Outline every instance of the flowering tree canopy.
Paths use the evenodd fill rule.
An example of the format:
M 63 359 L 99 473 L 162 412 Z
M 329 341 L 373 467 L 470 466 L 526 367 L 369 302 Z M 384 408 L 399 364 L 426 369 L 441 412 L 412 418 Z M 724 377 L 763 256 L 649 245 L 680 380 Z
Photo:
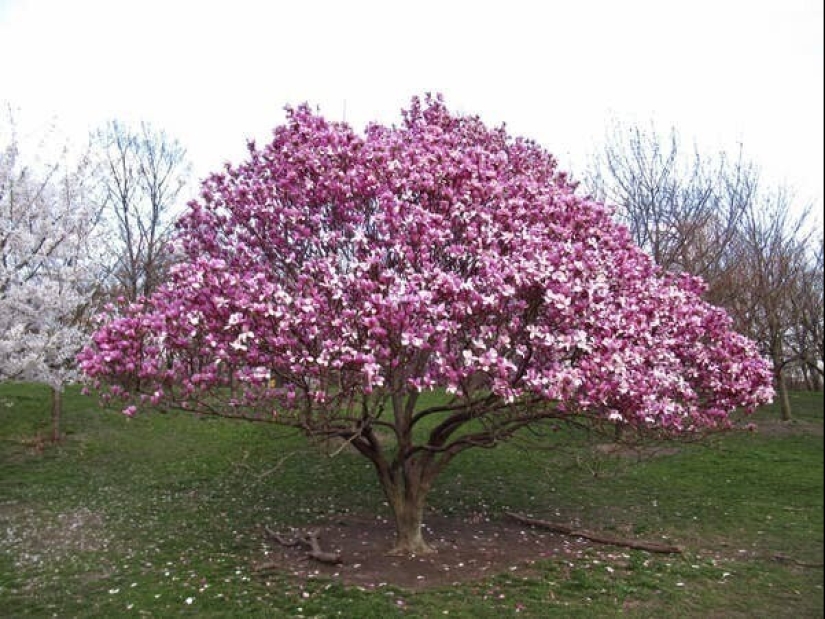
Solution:
M 663 274 L 612 219 L 609 208 L 580 196 L 552 156 L 534 143 L 485 126 L 478 118 L 452 115 L 439 98 L 414 99 L 400 126 L 369 125 L 361 136 L 345 124 L 328 121 L 305 106 L 289 110 L 287 123 L 275 129 L 273 141 L 261 149 L 250 143 L 248 161 L 209 177 L 179 224 L 178 244 L 183 257 L 165 288 L 136 303 L 109 310 L 90 347 L 81 354 L 82 367 L 107 394 L 127 400 L 130 414 L 143 402 L 229 417 L 268 421 L 298 427 L 310 435 L 342 437 L 373 463 L 396 519 L 398 552 L 427 551 L 420 529 L 425 498 L 435 477 L 458 453 L 475 446 L 489 447 L 544 419 L 582 419 L 675 434 L 727 427 L 733 409 L 751 410 L 772 397 L 770 370 L 749 340 L 732 331 L 726 313 L 702 301 L 700 280 Z M 447 392 L 441 405 L 417 406 L 418 395 L 431 389 Z
M 0 144 L 0 379 L 26 380 L 45 383 L 60 391 L 64 383 L 77 377 L 75 358 L 87 340 L 88 334 L 80 327 L 78 318 L 82 308 L 88 303 L 91 287 L 90 237 L 95 225 L 95 211 L 84 197 L 88 180 L 84 161 L 69 170 L 62 163 L 37 166 L 24 162 L 12 123 L 12 134 Z

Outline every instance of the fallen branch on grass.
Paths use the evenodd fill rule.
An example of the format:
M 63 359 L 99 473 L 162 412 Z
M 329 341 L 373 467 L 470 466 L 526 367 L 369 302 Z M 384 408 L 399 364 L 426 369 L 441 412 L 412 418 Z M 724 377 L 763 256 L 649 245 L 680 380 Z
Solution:
M 683 553 L 683 549 L 677 546 L 653 542 L 617 538 L 576 528 L 559 523 L 533 518 L 510 512 L 505 512 L 508 516 L 524 524 L 541 528 L 571 536 L 584 538 L 594 542 L 660 553 L 675 554 Z
M 802 567 L 817 568 L 822 568 L 824 563 L 820 562 L 807 562 L 798 560 L 788 556 L 781 553 L 775 553 L 772 557 L 773 560 L 782 563 L 788 563 Z
M 308 549 L 307 556 L 312 559 L 327 564 L 338 564 L 343 563 L 339 553 L 323 551 L 318 540 L 319 532 L 316 530 L 310 531 L 303 535 L 298 535 L 293 538 L 287 538 L 268 528 L 264 527 L 267 537 L 281 545 L 287 547 L 302 547 Z

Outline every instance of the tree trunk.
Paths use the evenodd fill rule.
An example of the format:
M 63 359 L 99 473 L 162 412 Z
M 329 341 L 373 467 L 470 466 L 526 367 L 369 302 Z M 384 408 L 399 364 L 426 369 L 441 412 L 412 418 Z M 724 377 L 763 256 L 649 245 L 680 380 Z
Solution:
M 801 364 L 801 371 L 802 373 L 806 391 L 815 391 L 813 384 L 813 378 L 809 369 L 806 363 Z
M 778 395 L 780 400 L 779 405 L 780 403 L 781 419 L 784 421 L 789 421 L 792 417 L 792 412 L 786 383 L 783 375 L 780 369 L 776 374 L 775 378 L 777 386 Z
M 436 552 L 424 539 L 422 531 L 423 521 L 423 500 L 421 504 L 403 501 L 400 505 L 393 507 L 396 530 L 396 543 L 390 554 L 403 555 L 421 555 Z
M 429 488 L 418 480 L 415 475 L 405 474 L 403 480 L 382 477 L 381 483 L 393 514 L 396 531 L 396 540 L 390 554 L 404 556 L 429 554 L 436 551 L 425 541 L 422 531 L 424 508 Z
M 774 352 L 773 365 L 773 381 L 776 388 L 776 394 L 779 399 L 779 415 L 782 421 L 790 421 L 791 417 L 791 401 L 788 395 L 788 386 L 785 380 L 785 376 L 782 370 L 782 356 L 777 356 Z
M 780 413 L 782 421 L 789 421 L 792 417 L 790 402 L 788 394 L 787 385 L 784 378 L 783 369 L 783 353 L 781 341 L 776 341 L 772 344 L 771 351 L 775 389 L 779 398 Z
M 815 392 L 822 391 L 823 387 L 822 378 L 821 374 L 818 371 L 807 364 L 806 365 L 806 376 L 809 381 L 809 390 Z
M 52 423 L 52 442 L 56 443 L 61 441 L 61 429 L 62 403 L 62 391 L 52 385 L 51 389 L 52 403 L 51 417 Z

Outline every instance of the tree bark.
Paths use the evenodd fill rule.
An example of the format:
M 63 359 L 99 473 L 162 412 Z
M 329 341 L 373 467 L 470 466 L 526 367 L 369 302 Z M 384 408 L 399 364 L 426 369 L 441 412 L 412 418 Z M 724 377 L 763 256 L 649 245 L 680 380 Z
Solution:
M 682 548 L 674 545 L 612 537 L 602 534 L 574 528 L 567 525 L 529 517 L 512 512 L 505 512 L 508 516 L 522 523 L 575 537 L 579 537 L 603 544 L 625 547 L 659 553 L 672 554 L 678 554 L 683 552 Z
M 774 362 L 775 366 L 774 377 L 776 386 L 777 394 L 779 398 L 779 402 L 781 418 L 784 421 L 788 421 L 792 419 L 792 413 L 787 386 L 781 367 Z
M 402 474 L 394 478 L 389 476 L 381 478 L 382 487 L 392 510 L 396 532 L 395 546 L 391 549 L 390 554 L 403 556 L 430 554 L 436 552 L 425 540 L 422 532 L 424 508 L 429 487 L 421 481 L 419 476 L 413 475 L 409 469 Z
M 423 521 L 423 501 L 409 501 L 403 500 L 393 508 L 396 530 L 396 544 L 390 552 L 395 555 L 417 555 L 430 554 L 436 551 L 425 541 L 422 533 Z
M 51 400 L 52 442 L 56 443 L 61 441 L 61 428 L 62 406 L 62 391 L 52 385 L 51 390 Z

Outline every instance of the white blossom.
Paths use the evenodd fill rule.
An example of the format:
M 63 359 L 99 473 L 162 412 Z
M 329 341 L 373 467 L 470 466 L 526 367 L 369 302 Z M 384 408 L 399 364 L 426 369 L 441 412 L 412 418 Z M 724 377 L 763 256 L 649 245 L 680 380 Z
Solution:
M 0 134 L 0 380 L 26 380 L 46 383 L 57 389 L 75 376 L 75 356 L 87 339 L 81 316 L 88 303 L 93 284 L 91 253 L 93 247 L 94 211 L 87 184 L 88 178 L 84 162 L 70 170 L 64 162 L 49 166 L 28 166 L 23 161 L 15 138 L 4 139 Z

